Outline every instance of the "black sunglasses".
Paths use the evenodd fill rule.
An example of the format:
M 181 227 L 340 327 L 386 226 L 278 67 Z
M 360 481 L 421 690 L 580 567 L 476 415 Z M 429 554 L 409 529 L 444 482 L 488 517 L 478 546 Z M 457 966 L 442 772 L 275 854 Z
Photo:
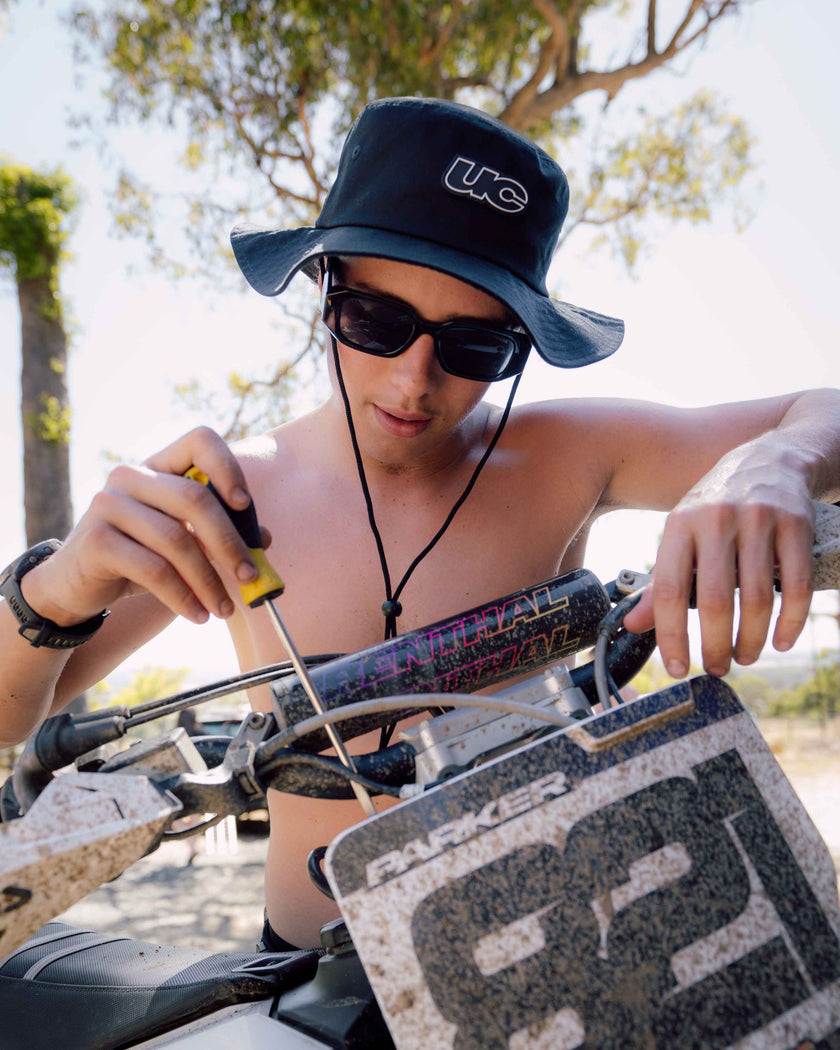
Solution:
M 460 378 L 486 382 L 508 378 L 522 372 L 532 341 L 524 331 L 462 321 L 431 324 L 423 320 L 407 305 L 349 288 L 332 285 L 329 265 L 323 277 L 321 317 L 326 327 L 343 344 L 374 356 L 395 357 L 402 353 L 422 334 L 433 335 L 437 360 L 444 371 Z

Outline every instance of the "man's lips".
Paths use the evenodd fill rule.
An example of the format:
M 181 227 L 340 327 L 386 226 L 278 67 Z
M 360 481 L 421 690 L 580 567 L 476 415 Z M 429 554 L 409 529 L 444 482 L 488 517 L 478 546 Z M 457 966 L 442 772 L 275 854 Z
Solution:
M 413 437 L 423 432 L 431 421 L 430 417 L 423 416 L 411 413 L 393 413 L 374 404 L 376 417 L 381 426 L 390 434 L 400 437 Z

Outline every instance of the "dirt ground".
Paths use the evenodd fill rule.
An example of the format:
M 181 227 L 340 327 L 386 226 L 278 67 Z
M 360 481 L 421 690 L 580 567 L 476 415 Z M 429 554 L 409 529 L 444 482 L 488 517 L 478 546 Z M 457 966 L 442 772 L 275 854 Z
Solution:
M 185 841 L 169 843 L 115 880 L 76 904 L 62 916 L 68 922 L 106 932 L 119 932 L 134 938 L 210 950 L 253 950 L 262 925 L 263 897 L 263 875 L 267 844 L 264 825 L 238 835 L 234 844 L 220 836 L 198 838 L 199 852 L 189 864 L 190 849 Z M 840 874 L 840 718 L 827 727 L 784 720 L 761 722 L 761 731 L 829 848 L 836 871 Z

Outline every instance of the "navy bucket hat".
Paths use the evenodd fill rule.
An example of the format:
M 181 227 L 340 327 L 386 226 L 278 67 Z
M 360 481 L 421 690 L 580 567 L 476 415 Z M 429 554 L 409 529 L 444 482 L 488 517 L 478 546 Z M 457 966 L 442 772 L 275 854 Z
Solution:
M 368 104 L 350 130 L 342 150 L 336 178 L 314 226 L 288 230 L 263 229 L 249 224 L 236 225 L 230 237 L 235 257 L 251 287 L 267 297 L 281 293 L 298 269 L 317 278 L 319 259 L 324 255 L 375 256 L 432 268 L 472 284 L 503 301 L 523 323 L 540 355 L 550 364 L 571 369 L 609 357 L 619 346 L 624 336 L 624 322 L 548 297 L 546 276 L 568 208 L 569 190 L 565 174 L 548 154 L 498 120 L 472 108 L 448 101 L 408 97 L 385 99 Z

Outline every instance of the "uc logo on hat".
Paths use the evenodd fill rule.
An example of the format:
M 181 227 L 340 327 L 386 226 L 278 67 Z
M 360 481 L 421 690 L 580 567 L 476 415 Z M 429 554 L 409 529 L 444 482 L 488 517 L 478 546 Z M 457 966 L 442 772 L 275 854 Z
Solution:
M 452 162 L 444 177 L 443 182 L 447 189 L 456 194 L 467 195 L 480 202 L 486 202 L 499 211 L 513 213 L 522 211 L 528 203 L 528 194 L 520 182 L 486 166 L 480 166 L 477 162 L 458 155 Z

